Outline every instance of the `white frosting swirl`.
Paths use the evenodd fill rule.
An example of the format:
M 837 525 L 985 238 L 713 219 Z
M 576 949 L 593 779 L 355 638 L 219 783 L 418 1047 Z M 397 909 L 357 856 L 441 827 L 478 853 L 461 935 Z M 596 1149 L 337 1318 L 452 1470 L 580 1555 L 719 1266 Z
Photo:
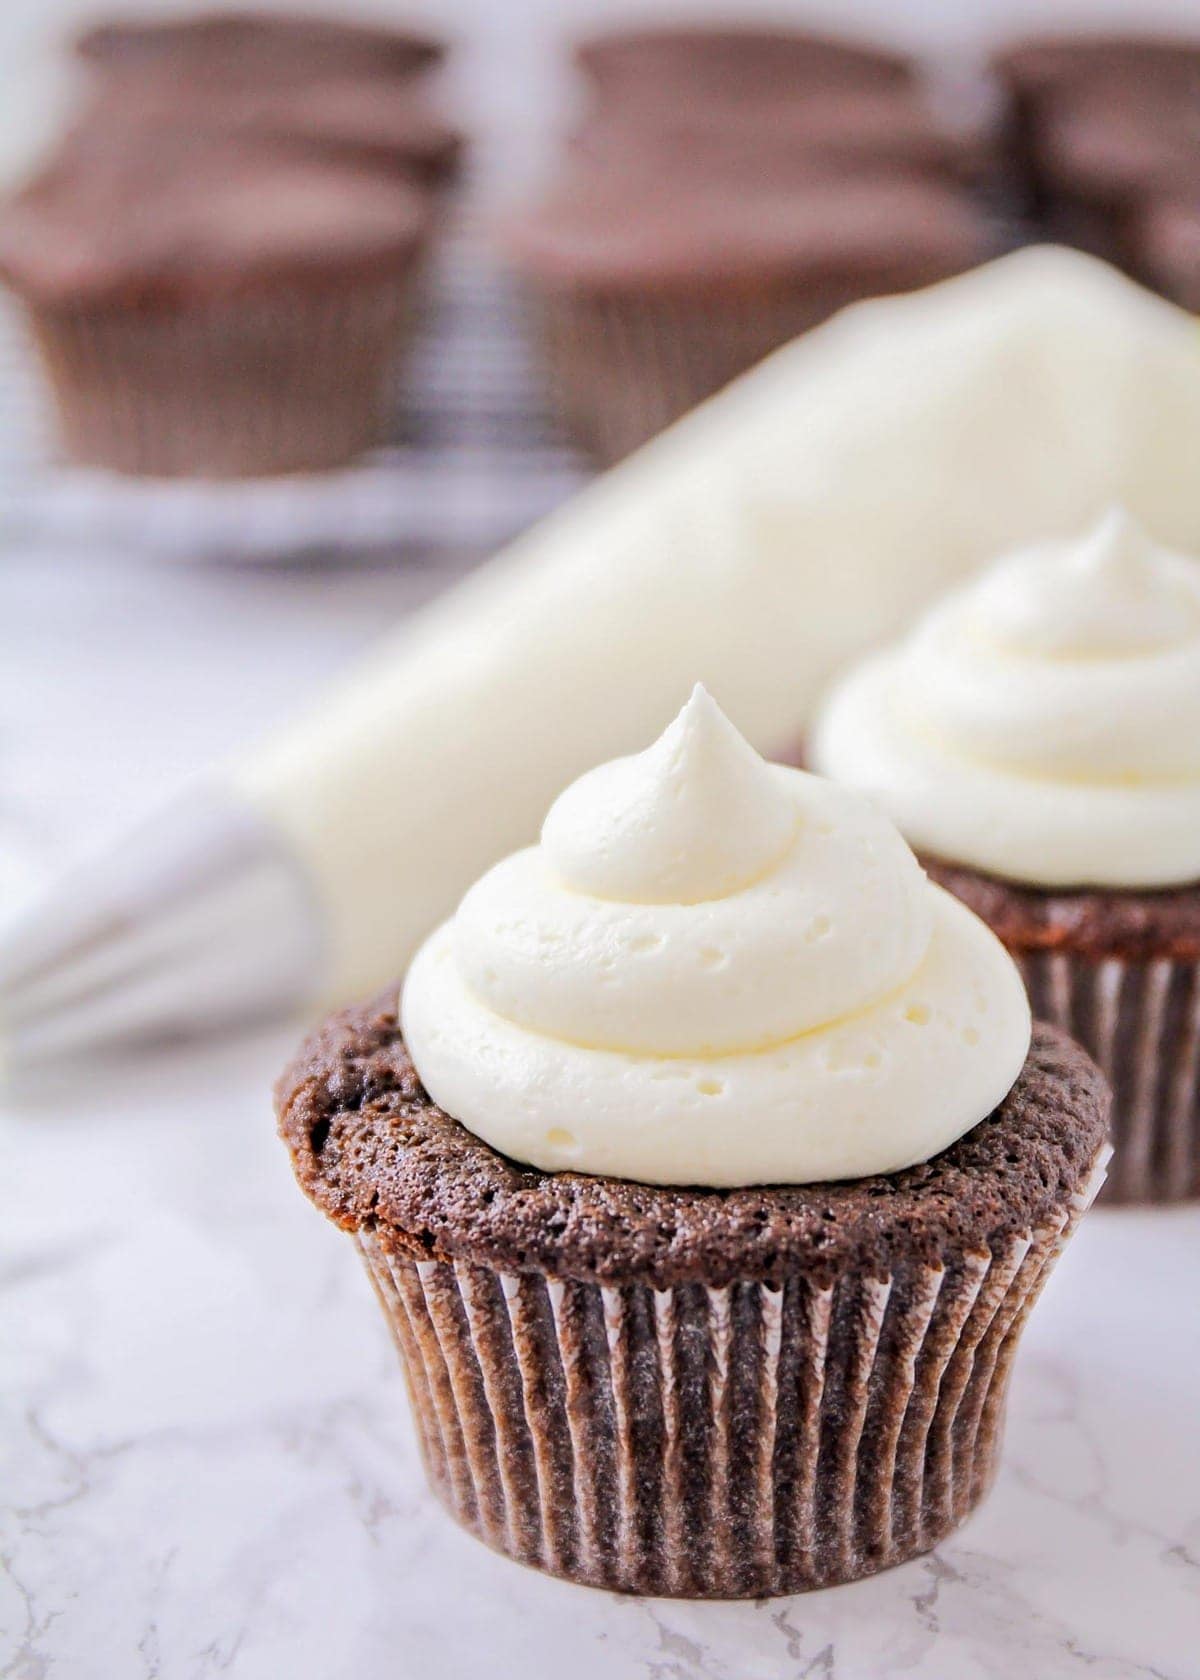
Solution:
M 671 727 L 649 751 L 592 770 L 561 795 L 546 819 L 540 845 L 511 855 L 482 878 L 413 960 L 401 1001 L 403 1034 L 425 1087 L 443 1108 L 503 1153 L 546 1170 L 572 1169 L 665 1184 L 797 1183 L 893 1171 L 932 1156 L 982 1119 L 1010 1088 L 1028 1051 L 1030 1016 L 1015 966 L 980 921 L 927 881 L 896 830 L 861 797 L 801 772 L 763 763 L 700 688 Z
M 916 848 L 1000 876 L 1042 886 L 1154 887 L 1200 879 L 1200 564 L 1154 546 L 1124 514 L 1116 510 L 1080 540 L 1020 550 L 933 608 L 901 645 L 859 666 L 831 695 L 812 733 L 811 752 L 815 769 L 876 797 Z

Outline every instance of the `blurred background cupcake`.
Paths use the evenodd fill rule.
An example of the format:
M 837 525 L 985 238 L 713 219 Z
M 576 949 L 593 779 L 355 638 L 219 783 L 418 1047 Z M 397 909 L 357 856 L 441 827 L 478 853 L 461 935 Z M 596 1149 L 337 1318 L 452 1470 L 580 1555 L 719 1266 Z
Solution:
M 575 56 L 587 78 L 589 99 L 556 188 L 509 229 L 508 245 L 538 304 L 552 398 L 574 434 L 602 463 L 616 460 L 784 343 L 857 298 L 915 289 L 973 266 L 998 249 L 997 235 L 966 188 L 982 167 L 983 135 L 954 127 L 934 112 L 917 65 L 896 53 L 805 33 L 697 28 L 619 33 L 582 44 Z
M 983 916 L 1018 958 L 1036 1015 L 1068 1030 L 1101 1064 L 1115 1091 L 1110 1201 L 1175 1201 L 1200 1195 L 1200 564 L 1159 548 L 1118 510 L 1089 532 L 1016 553 L 933 609 L 898 647 L 869 660 L 835 686 L 813 730 L 809 758 L 815 769 L 869 793 L 894 817 L 932 875 Z
M 135 475 L 231 477 L 320 469 L 341 464 L 380 441 L 393 399 L 398 365 L 411 338 L 423 260 L 435 223 L 436 198 L 456 172 L 461 139 L 433 105 L 423 83 L 444 49 L 432 36 L 306 17 L 211 14 L 166 21 L 99 25 L 81 35 L 77 50 L 89 70 L 71 127 L 36 172 L 0 205 L 0 273 L 24 305 L 53 395 L 62 447 L 71 460 Z
M 1192 226 L 1200 200 L 1200 39 L 1095 33 L 1024 39 L 993 55 L 992 67 L 1004 96 L 1007 169 L 1010 187 L 1033 232 L 1095 252 L 1187 307 L 1199 297 L 1195 243 L 1178 230 Z

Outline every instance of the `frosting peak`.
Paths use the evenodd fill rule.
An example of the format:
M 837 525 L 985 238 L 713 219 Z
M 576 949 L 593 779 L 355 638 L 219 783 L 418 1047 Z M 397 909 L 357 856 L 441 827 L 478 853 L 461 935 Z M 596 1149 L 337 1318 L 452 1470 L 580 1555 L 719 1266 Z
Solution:
M 1114 658 L 1177 645 L 1200 632 L 1200 601 L 1193 583 L 1194 562 L 1184 561 L 1182 574 L 1176 558 L 1156 548 L 1144 532 L 1121 508 L 1113 509 L 1076 543 L 1038 545 L 1001 563 L 975 590 L 973 621 L 977 633 L 1014 652 L 1064 658 Z
M 1126 515 L 1116 509 L 1074 542 L 1046 543 L 1016 552 L 933 608 L 899 646 L 863 664 L 833 691 L 812 734 L 813 761 L 820 771 L 875 795 L 916 847 L 993 874 L 1045 886 L 1163 886 L 1200 878 L 1200 563 L 1156 546 Z
M 402 1026 L 417 1070 L 433 1098 L 474 1132 L 517 1160 L 663 1183 L 725 1185 L 816 1180 L 891 1171 L 934 1154 L 989 1113 L 1016 1077 L 1028 1047 L 1029 1014 L 1016 968 L 981 922 L 929 883 L 894 827 L 861 797 L 800 772 L 764 763 L 700 689 L 662 737 L 649 751 L 593 770 L 561 795 L 545 821 L 541 844 L 510 856 L 486 874 L 416 957 L 402 992 Z
M 698 684 L 686 706 L 657 742 L 641 754 L 602 765 L 579 779 L 554 804 L 542 829 L 542 848 L 548 862 L 565 886 L 596 897 L 633 903 L 694 903 L 721 898 L 748 886 L 775 864 L 792 843 L 797 823 L 797 808 L 760 757 L 736 731 L 703 687 Z

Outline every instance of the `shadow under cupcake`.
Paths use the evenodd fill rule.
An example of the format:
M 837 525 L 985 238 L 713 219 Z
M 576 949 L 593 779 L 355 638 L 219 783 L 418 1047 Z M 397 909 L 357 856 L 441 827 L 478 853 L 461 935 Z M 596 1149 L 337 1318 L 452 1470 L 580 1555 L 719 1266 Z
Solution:
M 990 925 L 1018 961 L 1036 1015 L 1068 1031 L 1094 1057 L 1112 1084 L 1114 1157 L 1104 1195 L 1108 1201 L 1165 1202 L 1200 1196 L 1200 571 L 1195 560 L 1157 548 L 1123 513 L 1114 512 L 1074 542 L 1046 542 L 1007 558 L 933 609 L 898 647 L 868 660 L 835 685 L 811 733 L 806 757 L 813 769 L 869 794 L 898 824 L 932 877 L 958 896 Z
M 986 1493 L 996 1469 L 1009 1369 L 1025 1317 L 1104 1171 L 1107 1091 L 1091 1061 L 1054 1028 L 1034 1027 L 1014 964 L 972 913 L 926 881 L 894 829 L 860 797 L 798 772 L 764 765 L 700 690 L 654 749 L 586 775 L 551 808 L 539 846 L 507 859 L 482 879 L 414 961 L 403 991 L 336 1016 L 309 1041 L 277 1087 L 280 1127 L 302 1187 L 357 1242 L 396 1340 L 431 1486 L 461 1523 L 506 1555 L 582 1583 L 628 1591 L 702 1597 L 761 1596 L 847 1581 L 923 1553 L 956 1527 Z
M 397 361 L 408 338 L 416 275 L 431 216 L 425 193 L 408 180 L 313 157 L 247 154 L 239 148 L 205 144 L 198 153 L 187 136 L 162 135 L 141 160 L 71 146 L 0 214 L 0 273 L 21 299 L 54 396 L 64 450 L 73 461 L 133 473 L 224 477 L 316 469 L 351 457 L 378 442 Z M 174 144 L 187 156 L 181 174 L 168 166 Z

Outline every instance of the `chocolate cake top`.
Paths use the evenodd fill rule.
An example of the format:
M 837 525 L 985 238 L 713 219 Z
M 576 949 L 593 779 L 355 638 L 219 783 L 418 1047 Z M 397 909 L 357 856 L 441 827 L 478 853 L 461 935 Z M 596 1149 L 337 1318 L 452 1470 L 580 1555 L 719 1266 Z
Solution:
M 777 1283 L 797 1273 L 827 1283 L 848 1268 L 881 1276 L 906 1263 L 934 1264 L 964 1246 L 980 1249 L 1049 1218 L 1081 1189 L 1105 1137 L 1109 1097 L 1102 1077 L 1086 1055 L 1060 1032 L 1038 1024 L 1024 1072 L 999 1108 L 934 1160 L 892 1175 L 842 1183 L 718 1190 L 655 1187 L 576 1173 L 547 1174 L 519 1165 L 490 1148 L 438 1108 L 422 1088 L 399 1034 L 395 988 L 371 1003 L 337 1014 L 309 1039 L 276 1087 L 279 1125 L 302 1188 L 328 1216 L 349 1231 L 370 1227 L 384 1246 L 417 1259 L 466 1259 L 505 1269 L 537 1268 L 553 1276 L 667 1286 L 696 1279 L 716 1286 L 741 1278 Z
M 102 144 L 86 133 L 71 137 L 41 174 L 0 206 L 0 271 L 14 288 L 50 308 L 100 302 L 156 302 L 240 292 L 277 279 L 316 282 L 358 273 L 389 272 L 414 258 L 431 214 L 424 189 L 400 176 L 319 158 L 261 154 L 204 143 L 184 131 L 172 132 L 147 145 Z
M 913 79 L 914 65 L 907 56 L 874 44 L 808 32 L 736 26 L 667 26 L 607 32 L 576 45 L 575 60 L 601 94 L 624 102 L 648 100 L 659 106 L 679 94 L 703 101 L 751 99 L 775 93 L 792 97 L 805 90 L 819 89 L 896 87 Z
M 851 168 L 880 173 L 910 172 L 965 176 L 977 169 L 982 147 L 980 136 L 956 132 L 937 120 L 925 104 L 905 87 L 806 93 L 771 108 L 767 121 L 759 104 L 669 103 L 626 111 L 604 107 L 579 127 L 571 147 L 581 160 L 617 168 L 633 166 L 707 177 L 733 175 L 757 181 L 778 177 L 786 180 L 839 173 Z
M 274 81 L 294 81 L 316 75 L 369 74 L 412 75 L 427 69 L 444 57 L 445 43 L 419 30 L 388 28 L 303 13 L 211 11 L 176 17 L 116 18 L 89 26 L 75 40 L 77 54 L 106 73 L 176 72 L 194 79 L 214 78 L 227 88 L 233 82 L 261 85 L 264 78 Z
M 1200 38 L 1153 35 L 1090 33 L 1048 35 L 1016 41 L 993 54 L 990 65 L 1003 84 L 1021 96 L 1040 100 L 1086 86 L 1132 88 L 1180 90 L 1200 83 Z
M 150 76 L 143 81 L 101 80 L 76 129 L 76 138 L 88 137 L 88 144 L 104 146 L 119 136 L 156 148 L 164 130 L 175 129 L 201 140 L 227 140 L 296 151 L 322 153 L 336 160 L 399 168 L 431 182 L 447 179 L 457 167 L 463 139 L 417 86 L 398 88 L 394 82 L 375 77 L 323 77 L 300 86 L 234 84 L 226 88 Z
M 862 174 L 751 184 L 664 178 L 631 193 L 625 172 L 600 168 L 578 176 L 509 229 L 510 246 L 521 263 L 547 284 L 584 289 L 683 287 L 694 293 L 706 287 L 799 278 L 807 282 L 850 276 L 883 290 L 898 289 L 972 266 L 991 254 L 991 231 L 968 197 L 947 184 L 915 177 Z

